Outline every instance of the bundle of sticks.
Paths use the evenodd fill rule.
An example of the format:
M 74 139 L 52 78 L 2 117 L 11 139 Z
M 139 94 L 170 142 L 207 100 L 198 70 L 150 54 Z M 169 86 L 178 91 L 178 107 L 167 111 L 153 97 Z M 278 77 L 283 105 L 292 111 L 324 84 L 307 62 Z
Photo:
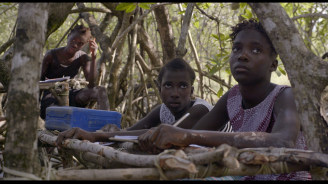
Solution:
M 178 149 L 165 150 L 159 154 L 148 154 L 138 150 L 138 144 L 133 143 L 133 141 L 117 144 L 119 147 L 111 146 L 105 146 L 87 141 L 83 141 L 75 139 L 64 139 L 62 149 L 74 156 L 83 163 L 90 162 L 104 167 L 100 169 L 57 170 L 52 179 L 59 180 L 141 180 L 168 179 L 180 179 L 193 177 L 200 178 L 211 176 L 217 177 L 238 175 L 275 174 L 295 172 L 298 171 L 309 171 L 313 174 L 321 175 L 326 180 L 326 173 L 328 165 L 328 155 L 323 153 L 314 152 L 310 150 L 304 150 L 284 148 L 276 148 L 272 147 L 266 148 L 254 148 L 238 149 L 225 144 L 216 148 L 194 147 L 182 147 Z M 44 130 L 38 132 L 38 139 L 43 145 L 54 146 L 57 136 L 49 134 Z M 85 163 L 85 168 L 89 167 Z

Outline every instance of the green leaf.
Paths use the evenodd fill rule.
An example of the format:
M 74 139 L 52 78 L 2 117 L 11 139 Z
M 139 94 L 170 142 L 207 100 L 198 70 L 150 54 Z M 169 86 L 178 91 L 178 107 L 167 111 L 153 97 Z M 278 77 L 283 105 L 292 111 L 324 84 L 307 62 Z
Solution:
M 214 34 L 212 34 L 210 35 L 218 40 L 220 40 L 219 36 Z
M 122 11 L 123 11 L 127 9 L 132 5 L 134 4 L 132 3 L 122 3 L 118 5 L 115 9 L 115 10 Z
M 244 8 L 247 4 L 248 3 L 240 3 L 240 9 Z
M 197 28 L 199 28 L 199 21 L 198 20 L 194 22 L 194 26 Z
M 211 36 L 218 40 L 219 42 L 220 40 L 223 41 L 226 40 L 228 38 L 223 33 L 219 33 L 219 36 L 215 34 L 211 34 Z M 219 36 L 221 36 L 219 37 Z M 230 37 L 229 38 L 230 38 Z
M 281 76 L 281 72 L 278 70 L 279 71 L 275 71 L 275 72 L 279 78 Z
M 220 52 L 220 53 L 216 55 L 219 57 L 223 57 L 227 55 L 229 53 L 225 52 Z
M 136 8 L 136 5 L 132 4 L 131 6 L 126 9 L 126 13 L 130 13 L 131 12 Z
M 216 66 L 213 66 L 210 70 L 207 75 L 210 76 L 212 76 L 214 74 L 218 71 L 219 71 L 219 70 L 218 66 L 214 65 Z
M 185 11 L 181 11 L 177 14 L 181 14 L 185 13 Z
M 247 16 L 251 18 L 253 17 L 253 15 L 251 11 L 247 9 L 245 9 Z
M 225 35 L 223 33 L 219 33 L 220 39 L 223 40 L 225 39 Z
M 226 68 L 225 70 L 228 75 L 231 75 L 231 72 L 230 68 Z
M 248 19 L 253 18 L 248 16 L 248 15 L 240 15 L 246 19 Z
M 223 88 L 221 86 L 220 88 L 216 95 L 220 98 L 223 94 Z
M 204 10 L 209 8 L 211 4 L 212 3 L 203 3 L 203 8 Z
M 144 9 L 149 9 L 151 8 L 147 5 L 150 3 L 141 3 L 137 4 L 140 5 L 138 6 Z
M 286 76 L 286 71 L 280 67 L 278 67 L 279 71 L 284 75 Z

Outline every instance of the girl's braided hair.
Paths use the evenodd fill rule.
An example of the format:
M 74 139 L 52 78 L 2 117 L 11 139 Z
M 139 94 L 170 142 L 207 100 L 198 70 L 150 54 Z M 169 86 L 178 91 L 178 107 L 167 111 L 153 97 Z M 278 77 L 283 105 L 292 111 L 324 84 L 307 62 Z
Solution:
M 236 25 L 231 27 L 232 31 L 233 32 L 229 35 L 231 39 L 231 41 L 232 43 L 235 39 L 238 33 L 243 30 L 249 29 L 253 29 L 259 32 L 264 36 L 266 37 L 270 45 L 272 50 L 271 51 L 271 55 L 277 56 L 277 53 L 269 37 L 263 27 L 256 19 L 252 18 L 251 19 L 242 21 L 241 23 L 236 24 Z

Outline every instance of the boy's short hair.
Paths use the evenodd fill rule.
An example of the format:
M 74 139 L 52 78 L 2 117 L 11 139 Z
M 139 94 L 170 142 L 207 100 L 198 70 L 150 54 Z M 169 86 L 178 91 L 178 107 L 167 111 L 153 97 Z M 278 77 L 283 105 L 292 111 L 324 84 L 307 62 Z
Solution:
M 70 34 L 71 36 L 71 34 L 76 32 L 83 36 L 85 36 L 88 40 L 92 38 L 93 37 L 91 33 L 91 30 L 93 30 L 88 27 L 84 26 L 83 22 L 81 25 L 77 25 L 72 29 L 71 30 L 68 35 L 67 37 L 69 37 Z
M 191 67 L 184 59 L 180 58 L 174 58 L 165 64 L 161 69 L 158 76 L 158 80 L 159 84 L 157 85 L 161 85 L 162 81 L 162 79 L 164 75 L 167 70 L 172 71 L 186 71 L 189 73 L 191 80 L 191 85 L 193 85 L 195 78 L 195 73 L 193 69 Z
M 271 47 L 271 55 L 277 57 L 277 53 L 269 37 L 263 27 L 256 19 L 252 18 L 251 19 L 242 21 L 241 23 L 236 24 L 236 25 L 231 27 L 232 29 L 232 33 L 229 35 L 231 39 L 231 41 L 232 43 L 235 39 L 238 33 L 243 30 L 249 29 L 253 29 L 259 32 L 264 36 L 266 37 Z

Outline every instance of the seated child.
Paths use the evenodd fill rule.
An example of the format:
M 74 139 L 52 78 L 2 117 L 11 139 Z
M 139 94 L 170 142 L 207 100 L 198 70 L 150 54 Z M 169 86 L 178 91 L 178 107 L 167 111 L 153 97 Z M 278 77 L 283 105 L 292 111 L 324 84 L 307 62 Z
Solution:
M 82 66 L 83 72 L 86 79 L 89 83 L 86 89 L 69 89 L 69 106 L 84 107 L 91 101 L 97 101 L 97 106 L 99 110 L 110 110 L 106 89 L 101 86 L 95 86 L 95 82 L 97 74 L 96 65 L 96 51 L 98 47 L 94 39 L 92 39 L 90 28 L 86 27 L 83 25 L 76 25 L 70 32 L 67 37 L 67 45 L 64 47 L 56 48 L 48 51 L 44 57 L 42 64 L 41 77 L 41 81 L 47 79 L 60 78 L 64 76 L 70 76 L 71 79 L 76 76 L 81 66 Z M 57 100 L 49 90 L 44 90 L 41 101 L 40 118 L 45 119 L 47 106 L 59 105 Z M 89 47 L 91 52 L 91 60 L 85 52 L 81 50 L 85 44 L 89 43 Z
M 303 134 L 300 130 L 300 120 L 298 114 L 292 89 L 288 86 L 275 84 L 270 82 L 271 72 L 275 71 L 277 67 L 277 54 L 268 36 L 260 23 L 253 19 L 248 21 L 244 21 L 233 27 L 230 36 L 232 40 L 232 51 L 229 59 L 231 72 L 234 78 L 238 83 L 220 98 L 212 110 L 198 121 L 192 129 L 185 129 L 166 125 L 162 125 L 138 137 L 139 144 L 143 150 L 167 149 L 174 145 L 179 146 L 187 146 L 191 144 L 201 145 L 210 147 L 217 146 L 224 144 L 239 148 L 271 147 L 281 147 L 303 149 L 307 149 Z M 245 176 L 242 180 L 306 180 L 311 178 L 310 174 L 306 171 L 302 171 L 286 174 L 273 174 L 267 175 Z M 227 132 L 210 131 L 213 127 L 219 129 L 225 125 L 230 120 L 233 132 L 225 133 Z M 204 130 L 199 130 L 200 126 Z M 184 139 L 181 138 L 183 134 Z
M 108 142 L 108 138 L 113 137 L 116 135 L 141 135 L 153 127 L 155 127 L 162 123 L 172 125 L 186 113 L 190 113 L 190 115 L 179 124 L 178 127 L 185 128 L 192 128 L 198 120 L 212 109 L 212 105 L 202 99 L 196 98 L 196 100 L 190 100 L 193 93 L 193 83 L 195 79 L 195 73 L 187 62 L 180 58 L 175 58 L 164 65 L 158 75 L 159 88 L 160 96 L 164 103 L 156 107 L 145 117 L 127 129 L 129 131 L 107 132 L 88 132 L 78 128 L 73 128 L 63 132 L 58 136 L 57 145 L 60 146 L 63 138 L 70 138 L 72 137 L 77 139 L 88 140 L 92 142 Z M 219 130 L 218 128 L 211 130 Z

